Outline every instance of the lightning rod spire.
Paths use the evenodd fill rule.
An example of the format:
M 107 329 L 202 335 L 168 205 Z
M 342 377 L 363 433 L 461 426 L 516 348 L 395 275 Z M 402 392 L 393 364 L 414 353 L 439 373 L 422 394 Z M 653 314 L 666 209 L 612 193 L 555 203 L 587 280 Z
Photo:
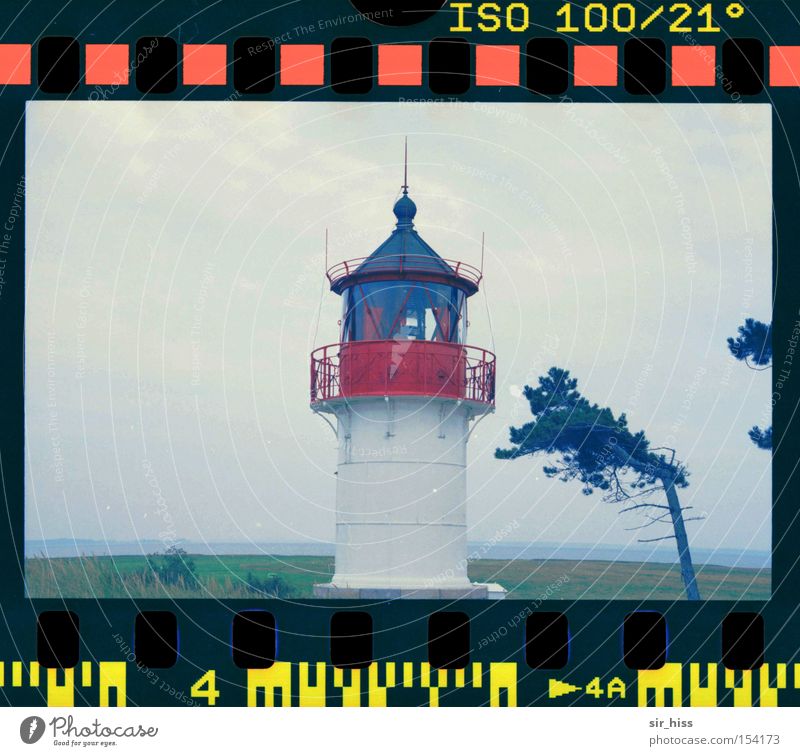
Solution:
M 408 161 L 408 139 L 406 135 L 405 139 L 404 154 L 404 182 L 402 187 L 404 196 L 408 194 L 408 181 L 407 177 Z

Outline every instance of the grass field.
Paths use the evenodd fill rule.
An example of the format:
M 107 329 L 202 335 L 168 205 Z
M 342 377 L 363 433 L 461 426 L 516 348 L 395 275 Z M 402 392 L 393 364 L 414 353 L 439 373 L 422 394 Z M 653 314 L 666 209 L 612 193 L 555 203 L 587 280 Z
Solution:
M 277 574 L 288 584 L 289 598 L 311 598 L 314 584 L 329 581 L 333 572 L 333 557 L 244 555 L 230 556 L 192 555 L 199 586 L 188 587 L 182 583 L 167 585 L 143 579 L 142 574 L 148 563 L 140 556 L 26 559 L 26 578 L 29 596 L 34 597 L 119 598 L 133 597 L 196 598 L 210 597 L 249 598 L 263 596 L 247 584 L 248 573 L 260 580 Z M 680 599 L 683 595 L 679 567 L 659 563 L 549 560 L 476 560 L 469 564 L 469 576 L 475 582 L 497 582 L 508 590 L 508 598 L 530 600 L 545 595 L 550 587 L 549 599 L 582 599 Z M 770 598 L 771 570 L 718 567 L 709 565 L 698 567 L 699 588 L 704 599 L 737 599 L 764 600 Z

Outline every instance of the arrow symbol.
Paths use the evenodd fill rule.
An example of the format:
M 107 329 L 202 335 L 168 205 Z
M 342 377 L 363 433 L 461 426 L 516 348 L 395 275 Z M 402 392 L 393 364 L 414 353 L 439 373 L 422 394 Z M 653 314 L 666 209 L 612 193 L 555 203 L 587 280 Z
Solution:
M 550 677 L 549 682 L 549 698 L 555 698 L 575 692 L 581 691 L 582 688 Z

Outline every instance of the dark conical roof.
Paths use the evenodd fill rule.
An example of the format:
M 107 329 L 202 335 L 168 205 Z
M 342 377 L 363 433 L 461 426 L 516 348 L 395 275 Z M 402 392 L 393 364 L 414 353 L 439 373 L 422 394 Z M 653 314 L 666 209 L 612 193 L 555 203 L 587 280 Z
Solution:
M 416 204 L 408 195 L 407 187 L 404 183 L 402 195 L 394 204 L 393 210 L 397 220 L 396 226 L 389 237 L 368 257 L 338 263 L 326 271 L 333 291 L 340 295 L 349 287 L 362 282 L 403 280 L 445 284 L 459 288 L 469 296 L 477 292 L 482 276 L 482 270 L 468 264 L 443 259 L 433 248 L 422 239 L 414 227 L 414 220 L 417 210 Z
M 456 275 L 455 271 L 446 263 L 434 249 L 423 240 L 415 229 L 413 221 L 417 210 L 416 205 L 405 190 L 392 209 L 397 219 L 397 224 L 390 237 L 379 246 L 358 268 L 356 273 L 360 274 L 376 272 L 385 273 L 395 270 L 399 272 L 415 270 L 452 276 Z

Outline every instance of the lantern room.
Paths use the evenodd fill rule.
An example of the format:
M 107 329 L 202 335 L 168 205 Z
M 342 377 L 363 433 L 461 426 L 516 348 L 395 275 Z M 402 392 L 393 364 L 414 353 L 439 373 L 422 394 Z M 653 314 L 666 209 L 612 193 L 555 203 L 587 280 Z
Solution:
M 332 289 L 343 296 L 342 341 L 415 340 L 462 344 L 466 341 L 466 301 L 468 296 L 476 291 L 480 271 L 473 271 L 473 280 L 463 278 L 424 241 L 414 229 L 415 204 L 405 192 L 393 208 L 398 223 L 391 236 L 370 256 L 359 263 L 352 273 L 346 268 L 341 271 L 344 275 L 332 281 Z
M 494 405 L 494 354 L 467 345 L 467 299 L 479 289 L 481 271 L 474 266 L 443 258 L 421 238 L 413 225 L 417 209 L 404 184 L 402 194 L 393 209 L 397 223 L 389 238 L 369 256 L 339 263 L 327 271 L 332 291 L 342 296 L 341 343 L 316 350 L 312 355 L 311 391 L 313 404 L 333 399 L 370 396 L 413 395 L 438 396 Z
M 445 284 L 429 283 L 423 284 L 398 280 L 358 283 L 343 292 L 344 307 L 342 325 L 342 342 L 385 340 L 390 339 L 432 341 L 450 343 L 465 343 L 466 295 L 459 288 Z

